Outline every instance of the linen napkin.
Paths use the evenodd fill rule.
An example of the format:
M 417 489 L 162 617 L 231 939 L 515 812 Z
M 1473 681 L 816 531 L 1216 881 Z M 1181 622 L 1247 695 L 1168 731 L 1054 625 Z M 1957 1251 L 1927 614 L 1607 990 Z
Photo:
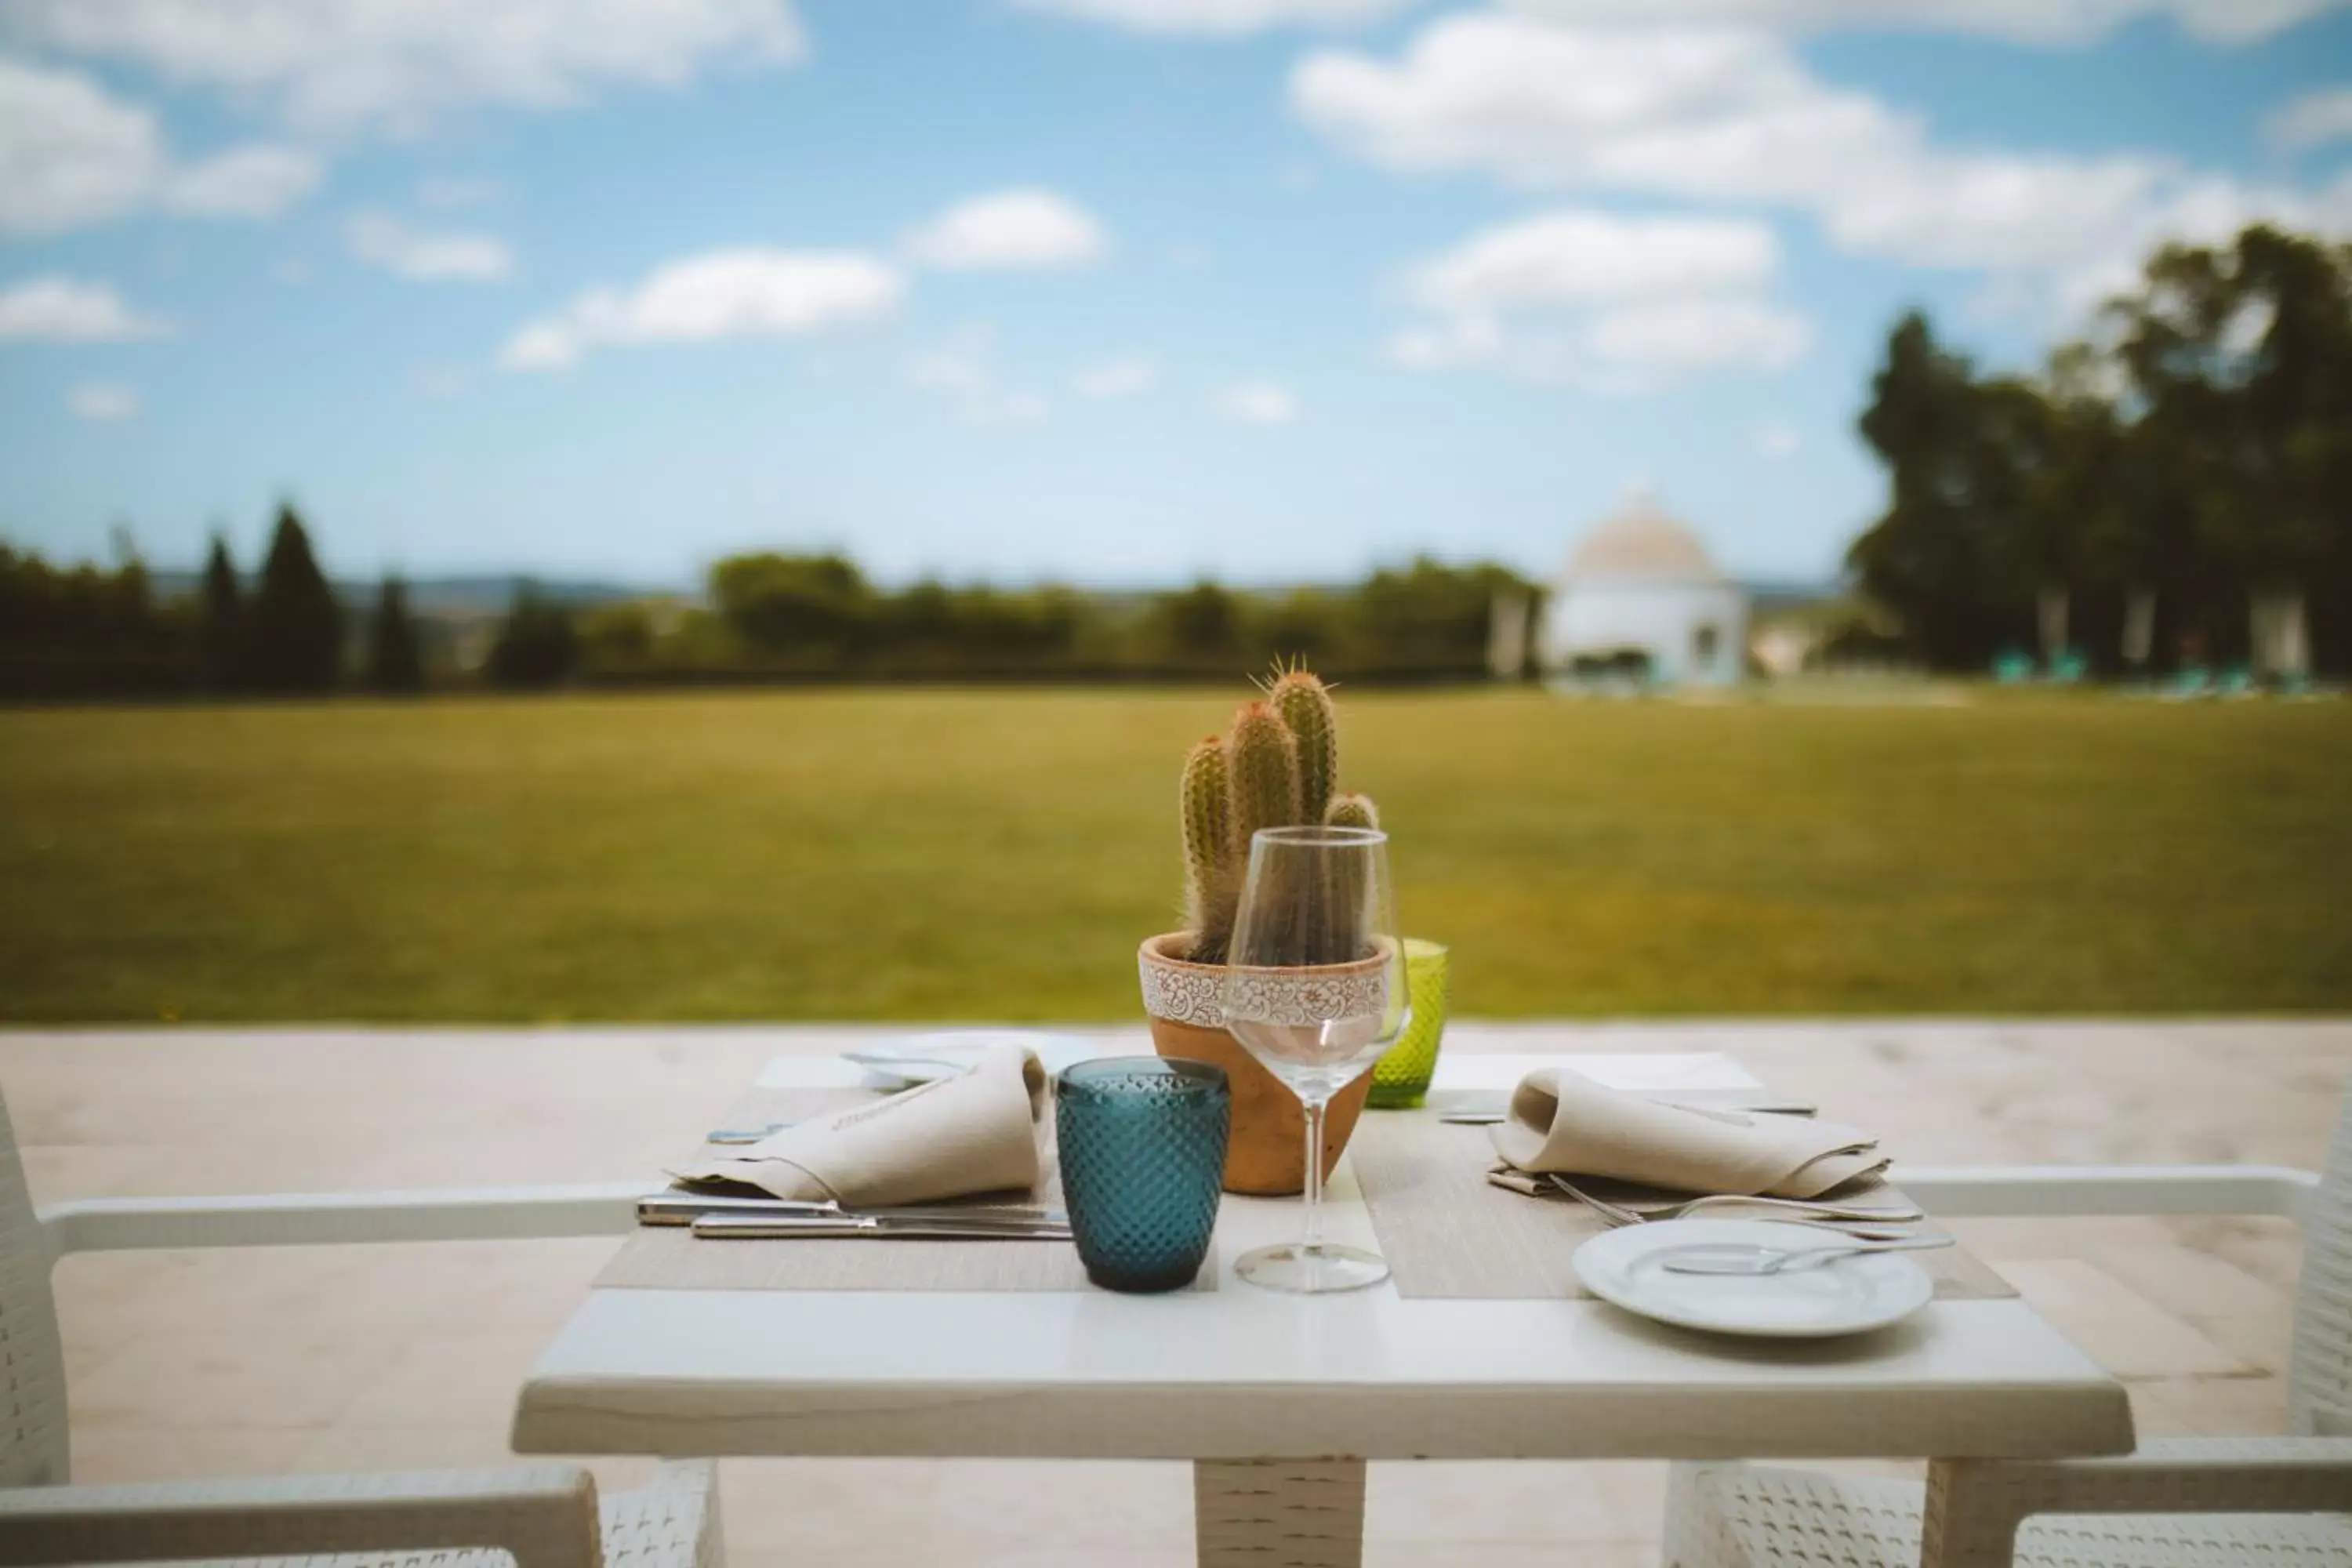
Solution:
M 667 1173 L 680 1182 L 746 1184 L 778 1198 L 834 1201 L 854 1207 L 919 1204 L 984 1193 L 1034 1188 L 1041 1170 L 1037 1128 L 1045 1102 L 1046 1075 L 1036 1056 L 1023 1047 L 1004 1047 L 991 1050 L 964 1074 L 930 1081 L 887 1099 L 800 1122 L 725 1154 L 709 1152 Z
M 1515 1089 L 1505 1121 L 1491 1130 L 1493 1146 L 1509 1170 L 1496 1173 L 1502 1184 L 1518 1186 L 1511 1173 L 1582 1174 L 1685 1192 L 1811 1198 L 1852 1181 L 1883 1173 L 1891 1161 L 1878 1152 L 1876 1137 L 1857 1128 L 1803 1118 L 1667 1104 L 1603 1086 L 1565 1067 L 1529 1072 Z

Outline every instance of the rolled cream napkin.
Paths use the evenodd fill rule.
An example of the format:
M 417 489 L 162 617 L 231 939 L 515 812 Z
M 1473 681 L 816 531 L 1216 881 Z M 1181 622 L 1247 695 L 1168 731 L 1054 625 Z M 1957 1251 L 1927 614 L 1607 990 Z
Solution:
M 909 1205 L 992 1192 L 1034 1189 L 1041 1171 L 1037 1128 L 1045 1102 L 1046 1074 L 1035 1056 L 1024 1048 L 1005 1047 L 989 1051 L 971 1071 L 920 1085 L 887 1099 L 802 1121 L 727 1154 L 709 1153 L 667 1173 L 680 1182 L 737 1182 L 784 1199 L 837 1201 L 851 1207 Z
M 1527 1074 L 1514 1091 L 1506 1121 L 1490 1130 L 1494 1147 L 1506 1163 L 1522 1173 L 1581 1174 L 1695 1193 L 1759 1194 L 1809 1199 L 1858 1178 L 1884 1172 L 1890 1161 L 1877 1152 L 1877 1138 L 1856 1128 L 1796 1117 L 1672 1105 L 1608 1088 L 1563 1067 Z

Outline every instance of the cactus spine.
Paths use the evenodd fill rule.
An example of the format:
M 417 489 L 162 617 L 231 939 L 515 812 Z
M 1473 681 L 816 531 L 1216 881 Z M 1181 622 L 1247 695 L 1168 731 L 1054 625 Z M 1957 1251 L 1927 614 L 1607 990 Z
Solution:
M 1194 935 L 1192 961 L 1217 965 L 1226 962 L 1254 834 L 1260 828 L 1313 824 L 1374 828 L 1379 825 L 1371 801 L 1360 795 L 1333 792 L 1338 770 L 1336 718 L 1328 690 L 1314 675 L 1302 669 L 1279 674 L 1265 698 L 1239 709 L 1226 735 L 1197 742 L 1186 757 L 1180 787 L 1180 817 L 1186 868 L 1185 896 L 1187 927 Z M 1291 948 L 1307 963 L 1348 963 L 1362 956 L 1367 947 L 1368 906 L 1362 888 L 1349 884 L 1316 889 L 1302 905 L 1309 924 Z
M 1212 735 L 1196 743 L 1188 755 L 1181 777 L 1180 804 L 1186 868 L 1186 927 L 1196 933 L 1196 955 L 1213 951 L 1221 959 L 1230 938 L 1239 894 L 1239 883 L 1234 872 L 1234 839 L 1225 751 L 1221 738 Z
M 1338 763 L 1337 715 L 1327 688 L 1312 672 L 1303 669 L 1287 670 L 1276 679 L 1270 689 L 1268 700 L 1288 727 L 1297 743 L 1303 823 L 1322 823 L 1335 785 Z

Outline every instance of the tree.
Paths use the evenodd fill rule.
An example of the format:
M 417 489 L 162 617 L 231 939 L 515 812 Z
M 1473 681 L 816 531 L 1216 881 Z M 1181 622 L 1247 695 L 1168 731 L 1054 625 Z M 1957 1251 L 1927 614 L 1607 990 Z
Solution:
M 1848 553 L 1864 588 L 1899 616 L 1911 648 L 1945 667 L 1978 667 L 1995 647 L 2026 640 L 2034 605 L 2074 609 L 2072 642 L 2091 629 L 2098 654 L 2181 645 L 2207 657 L 2242 656 L 2256 615 L 2274 628 L 2301 624 L 2305 605 L 2321 665 L 2352 664 L 2352 249 L 2254 226 L 2224 247 L 2169 246 L 2151 258 L 2138 284 L 2105 308 L 2099 344 L 2062 347 L 2041 377 L 1980 379 L 1967 361 L 1938 347 L 1924 318 L 1911 314 L 1895 327 L 1860 428 L 1890 468 L 1890 507 Z
M 397 574 L 387 574 L 382 581 L 376 607 L 372 620 L 366 678 L 370 689 L 383 692 L 403 693 L 421 690 L 425 682 L 415 626 L 407 605 L 404 584 Z
M 1146 644 L 1153 653 L 1171 663 L 1197 668 L 1229 668 L 1243 658 L 1241 604 L 1234 594 L 1213 582 L 1204 579 L 1185 589 L 1155 595 L 1146 611 Z
M 2107 315 L 2136 413 L 2136 456 L 2156 479 L 2151 499 L 2179 563 L 2175 592 L 2188 602 L 2189 629 L 2234 647 L 2249 594 L 2310 598 L 2322 660 L 2337 665 L 2352 659 L 2352 250 L 2255 225 L 2225 247 L 2168 247 L 2150 260 L 2141 287 L 2110 305 Z
M 241 585 L 224 537 L 216 532 L 213 536 L 201 585 L 198 637 L 199 678 L 205 688 L 221 692 L 236 689 L 243 681 L 245 620 Z
M 1873 399 L 1858 420 L 1858 429 L 1890 470 L 1889 510 L 1849 548 L 1848 562 L 1866 592 L 1897 616 L 1912 650 L 1941 668 L 1980 668 L 2001 645 L 2024 640 L 2031 625 L 2032 574 L 2024 569 L 2024 499 L 2010 459 L 2032 439 L 2027 400 L 2015 385 L 1995 390 L 1980 385 L 1969 361 L 1939 345 L 1923 314 L 1908 312 L 1890 333 L 1885 363 L 1873 379 Z
M 856 565 L 841 555 L 791 555 L 765 552 L 728 558 L 718 563 L 710 573 L 710 597 L 720 615 L 751 649 L 835 668 L 848 663 L 864 646 L 873 610 L 871 591 Z
M 0 698 L 150 694 L 184 689 L 192 647 L 191 626 L 176 607 L 154 603 L 145 571 L 133 552 L 119 547 L 120 560 L 111 570 L 86 563 L 70 567 L 53 567 L 34 553 L 15 552 L 0 541 Z
M 1454 568 L 1424 555 L 1402 569 L 1378 569 L 1355 593 L 1351 608 L 1353 663 L 1365 670 L 1419 676 L 1473 676 L 1486 669 L 1494 606 L 1498 592 L 1531 596 L 1535 586 L 1505 568 L 1490 564 Z
M 543 596 L 530 581 L 518 584 L 509 610 L 490 649 L 484 671 L 491 684 L 510 689 L 544 689 L 561 685 L 573 675 L 579 663 L 580 643 L 571 615 L 563 606 Z
M 280 508 L 259 583 L 247 617 L 246 648 L 249 683 L 257 689 L 278 692 L 318 692 L 332 689 L 340 675 L 342 648 L 342 614 L 314 557 L 306 531 L 290 503 Z

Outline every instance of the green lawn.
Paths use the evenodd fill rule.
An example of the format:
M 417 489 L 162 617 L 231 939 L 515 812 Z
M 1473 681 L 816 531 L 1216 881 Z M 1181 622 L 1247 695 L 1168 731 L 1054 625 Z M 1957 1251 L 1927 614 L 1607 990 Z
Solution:
M 0 712 L 0 1017 L 20 1020 L 790 1018 L 1117 1019 L 1135 1015 L 1134 945 L 1175 922 L 1174 773 L 1188 742 L 1222 723 L 1234 693 L 858 691 Z M 1997 700 L 1953 709 L 1559 703 L 1534 694 L 1347 694 L 1345 782 L 1376 794 L 1389 826 L 1406 927 L 1454 945 L 1457 1011 L 1477 1015 L 2233 1012 L 2352 1009 L 2352 704 L 2172 706 L 2091 698 Z

